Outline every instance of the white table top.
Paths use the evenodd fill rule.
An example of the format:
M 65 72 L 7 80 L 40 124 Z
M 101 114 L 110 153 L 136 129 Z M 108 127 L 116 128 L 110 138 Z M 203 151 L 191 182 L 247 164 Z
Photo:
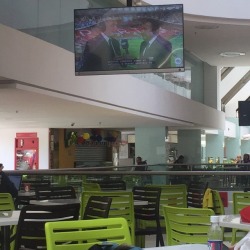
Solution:
M 30 200 L 30 204 L 35 205 L 60 205 L 71 204 L 80 203 L 80 200 L 78 199 L 52 199 L 50 200 Z
M 35 196 L 35 191 L 19 191 L 18 194 L 19 197 L 25 197 L 23 196 L 28 197 Z
M 20 214 L 20 211 L 19 210 L 16 210 L 12 211 L 0 211 L 0 226 L 6 226 L 17 225 L 18 223 L 19 218 Z
M 240 215 L 221 215 L 220 218 L 220 225 L 221 227 L 234 228 L 239 229 L 246 230 L 250 231 L 250 223 L 245 223 L 241 222 L 241 220 Z
M 35 205 L 50 205 L 67 204 L 71 204 L 78 203 L 81 201 L 78 199 L 53 199 L 49 200 L 30 200 L 30 204 Z M 149 202 L 145 201 L 134 200 L 134 205 L 137 206 L 147 205 L 148 203 Z
M 187 244 L 183 245 L 169 246 L 160 247 L 144 248 L 146 250 L 208 250 L 208 246 L 205 244 Z

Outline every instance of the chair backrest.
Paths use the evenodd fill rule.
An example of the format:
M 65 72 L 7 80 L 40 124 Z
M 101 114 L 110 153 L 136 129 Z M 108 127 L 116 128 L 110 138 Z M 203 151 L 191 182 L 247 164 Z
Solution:
M 235 214 L 239 214 L 240 210 L 247 206 L 250 206 L 250 193 L 248 192 L 233 192 L 233 213 Z
M 217 215 L 224 215 L 225 213 L 224 205 L 223 204 L 219 191 L 215 190 L 211 190 L 212 194 L 213 204 L 213 210 L 216 216 Z
M 23 245 L 25 248 L 38 249 L 46 246 L 45 231 L 45 223 L 49 221 L 56 221 L 77 220 L 79 217 L 79 212 L 80 204 L 68 204 L 66 205 L 56 205 L 42 206 L 30 205 L 26 206 L 21 209 L 20 215 L 18 223 L 17 230 L 15 245 L 15 250 L 19 250 Z
M 82 183 L 83 191 L 101 191 L 101 188 L 99 184 L 97 183 L 88 183 L 84 182 Z
M 9 193 L 0 193 L 0 211 L 11 211 L 15 210 L 14 200 L 13 199 L 11 194 Z M 11 244 L 11 249 L 13 249 L 15 236 L 16 232 L 16 225 L 10 227 L 10 240 L 12 241 Z M 1 232 L 1 227 L 0 229 L 0 234 Z M 1 248 L 1 243 L 0 246 Z
M 197 208 L 183 208 L 167 206 L 163 207 L 166 227 L 166 237 L 168 246 L 174 245 L 189 244 L 207 244 L 207 236 L 208 230 L 210 226 L 210 216 L 214 214 L 213 210 L 209 209 L 201 208 L 203 209 Z
M 132 245 L 129 229 L 127 222 L 124 218 L 105 218 L 107 219 L 83 220 L 74 221 L 58 222 L 50 222 L 46 223 L 45 227 L 47 246 L 47 250 L 88 250 L 92 245 L 96 244 L 100 244 L 104 241 L 121 244 Z
M 112 198 L 103 196 L 90 196 L 86 205 L 83 217 L 83 219 L 92 219 L 103 218 L 107 218 L 109 214 L 110 206 L 111 206 Z
M 88 201 L 91 196 L 109 197 L 112 198 L 112 202 L 110 208 L 109 214 L 109 218 L 114 218 L 121 217 L 126 219 L 131 232 L 132 241 L 134 244 L 135 217 L 134 219 L 134 206 L 133 193 L 130 191 L 115 191 L 117 192 L 102 191 L 98 192 L 94 191 L 93 192 L 89 191 L 86 191 L 82 193 L 81 204 L 81 218 L 83 218 L 83 214 L 85 213 L 85 209 Z
M 15 209 L 15 207 L 13 199 L 10 193 L 0 193 L 0 211 L 11 211 Z
M 28 184 L 30 185 L 30 189 L 31 191 L 35 191 L 36 188 L 46 187 L 50 187 L 51 185 L 50 181 L 48 180 L 36 180 L 22 179 L 21 188 L 21 190 L 24 190 L 25 185 Z
M 75 189 L 71 186 L 56 186 L 54 187 L 44 187 L 36 188 L 36 198 L 37 200 L 54 199 L 74 199 L 76 198 L 76 194 Z
M 161 193 L 161 188 L 153 187 L 146 187 L 137 186 L 133 187 L 133 196 L 134 200 L 143 201 L 147 202 L 148 203 L 142 206 L 135 206 L 135 217 L 136 219 L 145 220 L 150 220 L 155 221 L 160 219 L 159 212 L 160 197 Z
M 244 190 L 244 192 L 249 192 L 250 191 L 250 187 L 245 187 Z
M 156 187 L 161 188 L 160 205 L 160 215 L 163 216 L 164 216 L 163 210 L 163 206 L 166 205 L 170 206 L 183 207 L 187 207 L 187 187 L 185 184 L 167 185 L 154 185 L 150 184 L 145 186 L 152 187 Z
M 50 187 L 50 181 L 48 180 L 36 180 L 22 179 L 21 188 L 19 189 L 24 190 L 26 185 L 28 184 L 29 186 L 30 191 L 34 191 L 37 189 L 35 188 L 46 187 Z
M 201 208 L 203 207 L 203 200 L 204 194 L 208 186 L 208 182 L 203 182 L 193 181 L 189 183 L 187 191 L 187 205 L 188 207 Z
M 122 180 L 114 180 L 110 181 L 111 180 L 107 181 L 99 181 L 98 183 L 100 186 L 102 191 L 111 191 L 122 190 L 126 190 L 126 182 Z

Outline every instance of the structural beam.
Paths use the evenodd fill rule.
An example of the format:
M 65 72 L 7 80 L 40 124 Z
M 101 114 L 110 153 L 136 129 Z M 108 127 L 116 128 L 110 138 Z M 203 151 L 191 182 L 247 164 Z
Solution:
M 224 108 L 227 103 L 244 87 L 248 82 L 250 79 L 250 69 L 233 87 L 226 95 L 222 97 L 221 102 L 222 107 L 222 111 L 224 111 Z
M 235 68 L 233 67 L 223 67 L 221 70 L 221 81 Z

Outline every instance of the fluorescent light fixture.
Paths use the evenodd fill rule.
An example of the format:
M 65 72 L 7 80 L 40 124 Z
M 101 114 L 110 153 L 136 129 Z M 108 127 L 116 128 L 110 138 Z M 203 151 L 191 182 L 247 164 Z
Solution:
M 195 28 L 198 29 L 208 30 L 211 29 L 218 29 L 219 27 L 219 25 L 217 24 L 198 24 L 200 25 L 196 25 Z
M 224 52 L 220 53 L 220 56 L 225 57 L 233 57 L 244 56 L 247 54 L 244 52 Z

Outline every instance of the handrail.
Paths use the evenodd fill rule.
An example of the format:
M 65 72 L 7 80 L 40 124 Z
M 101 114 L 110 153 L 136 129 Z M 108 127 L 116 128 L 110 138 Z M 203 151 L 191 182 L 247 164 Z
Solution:
M 130 170 L 138 165 L 114 166 L 83 166 L 79 166 L 76 168 L 47 169 L 31 170 L 5 170 L 6 173 L 17 175 L 42 175 L 46 174 L 51 175 L 66 175 L 89 174 L 93 174 L 100 175 L 104 174 L 115 175 L 119 174 L 120 175 L 180 175 L 241 175 L 250 175 L 250 171 L 246 170 L 241 169 L 239 166 L 249 166 L 248 170 L 250 170 L 250 163 L 242 163 L 238 164 L 226 163 L 217 163 L 219 164 L 211 163 L 175 164 L 172 163 L 166 164 L 159 163 L 161 164 L 147 164 L 149 171 L 136 171 Z M 174 166 L 186 166 L 188 170 L 184 171 L 170 170 Z M 166 167 L 166 170 L 153 170 L 157 167 Z M 127 168 L 129 170 L 123 170 Z
M 216 170 L 196 171 L 198 170 L 190 171 L 168 171 L 170 170 L 162 171 L 114 171 L 112 170 L 102 171 L 76 170 L 72 171 L 72 169 L 70 169 L 64 170 L 66 169 L 58 171 L 59 170 L 17 170 L 19 171 L 12 170 L 8 170 L 4 171 L 8 174 L 19 175 L 74 175 L 126 175 L 167 175 L 171 176 L 178 175 L 183 175 L 187 176 L 192 175 L 204 175 L 208 176 L 210 175 L 217 176 L 221 175 L 222 176 L 229 175 L 227 176 L 246 175 L 250 175 L 250 171 L 220 171 Z
M 161 164 L 147 165 L 150 170 L 146 171 L 132 171 L 136 165 L 124 166 L 103 166 L 93 167 L 73 168 L 51 169 L 29 170 L 5 170 L 6 174 L 19 175 L 25 175 L 34 179 L 49 178 L 54 183 L 76 185 L 79 194 L 82 190 L 81 183 L 84 180 L 92 181 L 94 179 L 98 180 L 100 179 L 107 180 L 122 179 L 127 183 L 127 187 L 130 188 L 137 185 L 143 185 L 149 183 L 158 183 L 158 178 L 160 183 L 169 183 L 173 184 L 177 182 L 188 184 L 191 179 L 209 182 L 211 186 L 221 190 L 227 189 L 230 190 L 241 190 L 250 183 L 250 168 L 241 169 L 237 164 L 212 164 L 174 164 L 176 166 L 181 165 L 188 166 L 189 170 L 184 171 L 182 167 L 180 171 L 169 169 L 174 165 L 172 164 Z M 250 166 L 250 164 L 239 164 L 242 166 Z

